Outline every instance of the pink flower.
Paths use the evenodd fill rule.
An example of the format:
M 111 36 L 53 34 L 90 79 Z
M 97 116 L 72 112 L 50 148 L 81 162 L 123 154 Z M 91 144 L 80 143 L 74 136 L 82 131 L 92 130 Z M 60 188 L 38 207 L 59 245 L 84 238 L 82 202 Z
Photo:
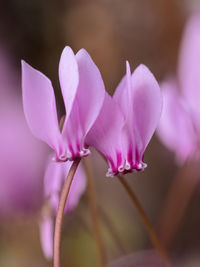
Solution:
M 176 157 L 176 161 L 181 165 L 190 155 L 194 154 L 196 145 L 195 142 L 195 133 L 191 118 L 188 111 L 188 107 L 179 93 L 178 88 L 176 81 L 172 79 L 167 79 L 161 86 L 163 94 L 163 109 L 160 121 L 158 126 L 157 133 L 160 139 L 166 147 L 170 150 L 174 152 Z
M 146 165 L 143 161 L 144 152 L 154 132 L 161 114 L 162 103 L 162 99 L 159 86 L 152 73 L 144 65 L 140 65 L 131 75 L 129 63 L 127 61 L 126 66 L 126 74 L 121 81 L 117 88 L 113 97 L 106 94 L 104 101 L 103 107 L 95 123 L 90 131 L 86 140 L 86 143 L 93 146 L 103 154 L 107 159 L 109 166 L 107 176 L 113 176 L 122 173 L 131 172 L 135 170 L 139 171 L 144 169 Z
M 65 47 L 62 53 L 59 65 L 59 80 L 66 110 L 66 116 L 62 132 L 60 132 L 56 108 L 55 98 L 53 88 L 49 79 L 41 73 L 22 61 L 22 81 L 23 97 L 24 111 L 29 127 L 34 135 L 48 144 L 56 153 L 56 157 L 57 161 L 61 161 L 72 160 L 76 158 L 88 155 L 89 151 L 86 146 L 85 141 L 87 135 L 98 115 L 103 103 L 105 91 L 103 82 L 99 71 L 89 55 L 83 48 L 75 55 L 70 47 Z
M 51 259 L 53 255 L 53 230 L 54 232 L 53 221 L 58 207 L 59 201 L 59 197 L 62 186 L 66 178 L 72 163 L 68 161 L 66 162 L 62 162 L 58 163 L 51 161 L 51 156 L 46 169 L 44 183 L 44 193 L 46 201 L 48 204 L 47 212 L 45 210 L 40 223 L 40 234 L 41 244 L 44 254 L 47 259 Z M 72 183 L 67 201 L 65 208 L 65 213 L 67 214 L 75 209 L 78 204 L 80 199 L 86 188 L 86 178 L 81 163 L 78 168 Z
M 200 124 L 200 15 L 195 15 L 191 17 L 186 26 L 183 37 L 180 50 L 177 78 L 168 79 L 163 83 L 164 103 L 163 112 L 158 129 L 158 135 L 163 143 L 172 151 L 175 153 L 177 162 L 181 164 L 185 162 L 189 157 L 193 157 L 198 154 L 199 144 Z
M 42 198 L 40 193 L 42 193 L 42 186 L 43 166 L 47 152 L 44 146 L 33 137 L 28 128 L 24 117 L 21 98 L 17 93 L 17 91 L 20 87 L 18 76 L 11 58 L 8 57 L 8 54 L 4 48 L 0 45 L 0 121 L 1 125 L 0 140 L 0 216 L 12 216 L 18 213 L 29 214 L 27 213 L 38 211 L 42 202 Z

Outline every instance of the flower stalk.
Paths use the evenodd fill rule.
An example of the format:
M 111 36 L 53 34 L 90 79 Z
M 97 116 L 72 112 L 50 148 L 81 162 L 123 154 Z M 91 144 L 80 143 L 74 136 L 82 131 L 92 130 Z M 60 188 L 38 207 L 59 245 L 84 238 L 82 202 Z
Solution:
M 149 235 L 154 246 L 158 251 L 162 257 L 166 267 L 170 267 L 171 265 L 168 258 L 167 253 L 165 249 L 160 242 L 144 210 L 136 196 L 126 181 L 122 176 L 119 175 L 117 176 L 120 182 L 121 183 L 131 199 L 138 212 Z
M 67 198 L 69 193 L 70 187 L 74 177 L 76 171 L 78 167 L 80 162 L 80 158 L 79 158 L 75 160 L 74 161 L 69 171 L 67 178 L 65 182 L 61 193 L 60 198 L 59 204 L 56 217 L 55 229 L 54 236 L 54 258 L 53 256 L 54 267 L 60 267 L 60 255 L 61 239 L 61 235 L 63 218 L 64 210 L 66 203 Z

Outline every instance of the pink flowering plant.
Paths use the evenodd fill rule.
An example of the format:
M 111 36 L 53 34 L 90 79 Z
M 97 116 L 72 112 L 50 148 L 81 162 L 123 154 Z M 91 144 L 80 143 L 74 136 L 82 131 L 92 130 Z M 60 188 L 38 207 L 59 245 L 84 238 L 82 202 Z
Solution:
M 168 149 L 174 152 L 177 162 L 181 165 L 189 159 L 194 159 L 198 156 L 199 152 L 200 114 L 200 89 L 199 91 L 200 83 L 200 78 L 199 74 L 200 64 L 199 57 L 200 59 L 200 16 L 196 14 L 191 17 L 188 22 L 185 29 L 181 44 L 178 63 L 177 76 L 172 76 L 167 78 L 163 82 L 161 86 L 163 90 L 163 97 L 164 101 L 162 114 L 157 132 L 160 139 Z
M 162 97 L 159 86 L 154 76 L 146 66 L 141 65 L 131 74 L 129 63 L 126 63 L 126 74 L 119 84 L 113 96 L 107 94 L 100 72 L 88 53 L 83 48 L 75 55 L 70 47 L 65 47 L 60 58 L 59 69 L 59 80 L 65 107 L 64 122 L 62 127 L 59 126 L 54 93 L 50 80 L 43 74 L 22 60 L 22 85 L 24 112 L 29 127 L 34 136 L 48 144 L 54 151 L 54 155 L 50 157 L 46 171 L 44 186 L 45 201 L 49 208 L 48 212 L 43 213 L 40 225 L 42 247 L 47 258 L 53 257 L 55 267 L 60 267 L 60 250 L 61 230 L 63 214 L 72 211 L 76 206 L 86 187 L 86 175 L 88 182 L 88 189 L 98 251 L 100 266 L 105 266 L 105 261 L 98 220 L 98 213 L 91 169 L 87 157 L 90 153 L 90 146 L 96 148 L 108 162 L 108 169 L 107 176 L 118 177 L 124 187 L 134 202 L 151 237 L 153 243 L 162 256 L 166 266 L 170 266 L 164 249 L 160 243 L 146 216 L 144 211 L 128 185 L 123 178 L 123 174 L 136 171 L 142 171 L 147 166 L 143 161 L 145 150 L 153 135 L 160 117 L 162 108 Z M 84 174 L 83 166 L 79 165 L 82 157 L 85 169 Z M 55 231 L 53 224 L 53 216 L 56 216 Z

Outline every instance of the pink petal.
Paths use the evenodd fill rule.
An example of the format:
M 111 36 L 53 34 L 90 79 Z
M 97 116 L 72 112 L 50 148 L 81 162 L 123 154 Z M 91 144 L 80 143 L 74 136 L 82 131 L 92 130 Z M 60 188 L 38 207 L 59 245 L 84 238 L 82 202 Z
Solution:
M 192 124 L 189 116 L 179 96 L 176 83 L 172 80 L 169 80 L 162 84 L 163 94 L 163 109 L 161 117 L 158 128 L 157 133 L 159 137 L 166 147 L 174 152 L 179 163 L 183 163 L 187 158 L 189 156 L 193 153 L 194 147 L 194 142 L 193 144 L 195 138 Z
M 135 157 L 134 152 L 136 148 L 136 142 L 134 134 L 133 126 L 135 122 L 134 123 L 133 112 L 133 88 L 132 86 L 130 66 L 128 61 L 126 61 L 126 74 L 122 79 L 115 91 L 113 98 L 115 99 L 118 104 L 125 118 L 125 124 L 123 128 L 122 135 L 122 144 L 125 158 L 129 155 L 131 150 L 132 157 L 132 161 L 135 161 Z M 129 165 L 133 163 L 129 162 Z
M 53 209 L 56 211 L 58 207 L 59 201 L 59 196 L 62 189 L 63 184 L 67 177 L 70 168 L 72 164 L 73 163 L 69 161 L 65 162 L 54 162 L 50 160 L 49 160 L 45 174 L 44 185 L 45 197 L 50 199 L 50 203 Z M 84 192 L 86 187 L 86 179 L 84 171 L 82 165 L 80 164 L 77 170 L 71 186 L 65 209 L 66 212 L 72 211 L 78 204 L 80 198 Z
M 44 193 L 46 198 L 50 197 L 51 195 L 55 193 L 59 193 L 61 189 L 62 185 L 64 181 L 64 173 L 65 163 L 61 162 L 56 162 L 52 160 L 53 156 L 52 154 L 49 158 L 45 173 L 44 180 Z M 69 162 L 68 164 L 70 164 Z
M 65 209 L 65 212 L 70 212 L 76 208 L 79 202 L 81 197 L 85 191 L 86 189 L 87 180 L 85 174 L 82 163 L 80 164 L 77 170 L 71 186 L 67 201 Z M 68 173 L 67 168 L 65 168 L 65 178 L 67 173 Z
M 84 133 L 86 135 L 94 123 L 100 111 L 103 104 L 105 93 L 105 88 L 103 80 L 99 70 L 86 50 L 80 49 L 76 55 L 78 65 L 79 73 L 79 84 L 77 94 L 77 99 L 79 108 L 80 120 L 82 124 Z
M 162 97 L 161 93 L 160 88 L 155 78 L 146 66 L 140 65 L 136 69 L 132 75 L 132 92 L 133 96 L 132 100 L 133 110 L 133 115 L 131 123 L 133 131 L 134 131 L 135 141 L 137 145 L 137 149 L 142 158 L 142 156 L 156 128 L 159 121 L 161 115 L 162 105 Z
M 59 66 L 59 78 L 63 97 L 65 105 L 66 111 L 66 120 L 67 120 L 70 114 L 76 94 L 79 80 L 78 67 L 75 56 L 72 50 L 69 46 L 66 46 L 63 51 L 61 55 Z
M 41 221 L 39 227 L 40 225 L 40 239 L 42 248 L 44 255 L 47 260 L 51 260 L 53 256 L 53 219 L 52 217 L 48 215 L 44 215 Z
M 77 157 L 82 153 L 84 154 L 85 144 L 85 137 L 95 121 L 99 113 L 103 103 L 105 91 L 104 84 L 100 73 L 97 67 L 92 60 L 88 53 L 82 48 L 76 55 L 76 59 L 78 64 L 79 78 L 79 82 L 77 91 L 72 110 L 68 120 L 65 124 L 63 128 L 63 136 L 67 136 L 68 141 L 68 147 L 72 155 L 72 158 Z
M 200 66 L 200 15 L 194 15 L 189 21 L 186 26 L 183 37 L 181 45 L 180 53 L 179 58 L 179 69 L 178 67 L 179 75 L 179 81 L 184 95 L 187 101 L 194 112 L 198 112 L 198 118 L 200 115 L 200 89 L 199 91 L 200 85 L 200 78 L 199 74 Z
M 126 118 L 129 116 L 130 112 L 132 112 L 132 90 L 131 75 L 130 66 L 128 61 L 126 61 L 126 74 L 122 79 L 121 81 L 117 87 L 113 96 L 113 97 L 118 104 L 121 109 L 121 110 Z
M 22 81 L 23 101 L 24 111 L 29 127 L 34 135 L 38 138 L 47 143 L 50 147 L 54 149 L 59 157 L 61 157 L 63 153 L 62 145 L 61 136 L 59 129 L 58 122 L 55 99 L 53 88 L 51 83 L 49 79 L 44 75 L 40 72 L 30 66 L 26 62 L 22 61 Z
M 108 159 L 110 166 L 113 170 L 116 169 L 116 171 L 123 161 L 122 149 L 121 144 L 121 134 L 122 128 L 124 124 L 124 118 L 118 106 L 111 96 L 110 97 L 106 92 L 104 102 L 103 106 L 99 115 L 93 126 L 87 136 L 86 141 L 87 144 L 94 147 L 102 153 Z M 121 158 L 119 161 L 119 156 Z

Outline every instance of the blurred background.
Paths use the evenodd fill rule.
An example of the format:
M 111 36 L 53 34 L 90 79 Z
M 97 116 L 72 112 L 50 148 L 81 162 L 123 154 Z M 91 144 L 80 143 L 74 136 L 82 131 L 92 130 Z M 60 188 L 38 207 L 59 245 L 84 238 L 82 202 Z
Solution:
M 199 1 L 157 0 L 60 0 L 28 1 L 0 0 L 0 118 L 1 122 L 0 141 L 1 146 L 0 157 L 0 267 L 53 266 L 44 257 L 40 246 L 39 227 L 40 213 L 43 200 L 43 179 L 46 159 L 48 152 L 45 146 L 32 137 L 26 124 L 23 114 L 21 96 L 21 77 L 20 60 L 24 59 L 34 67 L 47 75 L 53 81 L 60 117 L 64 111 L 58 80 L 58 70 L 59 58 L 63 48 L 68 44 L 75 52 L 84 47 L 90 54 L 101 71 L 107 90 L 111 95 L 125 72 L 125 59 L 129 60 L 132 70 L 140 63 L 147 65 L 160 82 L 168 74 L 176 71 L 178 51 L 184 25 L 191 13 L 198 8 Z M 117 231 L 121 244 L 121 249 L 113 239 L 103 220 L 101 224 L 107 263 L 124 255 L 152 247 L 147 234 L 137 213 L 122 187 L 116 179 L 105 178 L 106 166 L 95 150 L 91 158 L 96 179 L 95 181 L 99 205 L 110 218 Z M 161 239 L 166 240 L 159 225 L 159 219 L 162 214 L 165 200 L 174 177 L 179 170 L 174 160 L 174 155 L 161 144 L 155 135 L 145 153 L 145 162 L 149 165 L 145 172 L 127 175 L 127 180 L 136 193 Z M 86 194 L 84 194 L 76 210 L 65 218 L 63 231 L 62 258 L 63 266 L 78 267 L 92 267 L 97 266 L 97 259 L 95 246 L 91 231 L 91 224 Z M 166 241 L 170 254 L 178 266 L 200 266 L 199 252 L 200 248 L 200 216 L 199 212 L 200 194 L 198 187 L 196 187 L 180 224 L 170 240 Z M 173 221 L 173 217 L 168 220 Z

